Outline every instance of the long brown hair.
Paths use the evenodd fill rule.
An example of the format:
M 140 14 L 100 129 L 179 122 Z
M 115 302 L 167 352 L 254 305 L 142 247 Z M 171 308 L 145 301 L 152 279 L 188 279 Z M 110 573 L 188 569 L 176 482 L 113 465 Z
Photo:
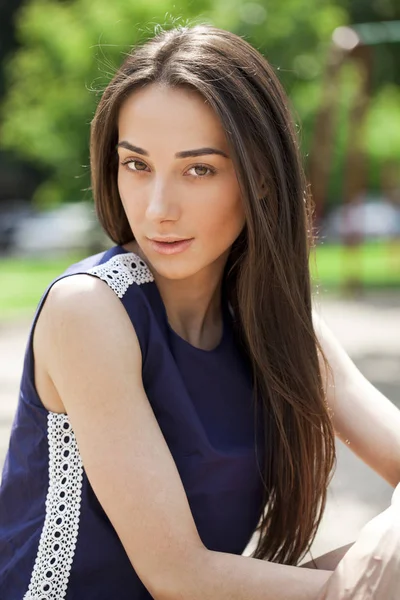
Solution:
M 309 263 L 309 253 L 312 242 L 311 205 L 287 98 L 273 70 L 264 57 L 243 39 L 232 33 L 207 25 L 195 25 L 166 30 L 131 51 L 103 93 L 92 123 L 91 136 L 91 160 L 92 186 L 98 218 L 109 237 L 117 244 L 124 244 L 134 239 L 117 190 L 117 116 L 122 103 L 135 89 L 152 83 L 188 87 L 200 93 L 215 111 L 225 129 L 244 203 L 246 225 L 231 249 L 224 275 L 230 302 L 236 316 L 239 335 L 252 369 L 256 412 L 261 416 L 264 434 L 265 458 L 260 470 L 264 484 L 264 497 L 258 529 L 260 536 L 253 557 L 288 564 L 296 565 L 308 550 L 315 536 L 325 505 L 327 488 L 335 461 L 334 433 L 325 398 L 319 359 L 326 362 L 313 328 Z M 260 196 L 260 181 L 265 192 Z

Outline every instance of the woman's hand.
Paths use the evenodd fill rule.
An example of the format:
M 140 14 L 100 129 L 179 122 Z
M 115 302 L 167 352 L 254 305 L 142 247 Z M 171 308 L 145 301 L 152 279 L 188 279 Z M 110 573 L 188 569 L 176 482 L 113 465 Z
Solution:
M 392 498 L 391 506 L 365 525 L 355 543 L 345 555 L 329 580 L 318 600 L 398 600 L 400 596 L 400 482 L 396 488 Z

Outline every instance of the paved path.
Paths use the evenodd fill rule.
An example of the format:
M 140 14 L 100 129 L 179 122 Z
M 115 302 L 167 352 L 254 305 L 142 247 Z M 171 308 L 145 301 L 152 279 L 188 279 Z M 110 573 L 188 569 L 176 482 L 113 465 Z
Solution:
M 359 368 L 373 384 L 400 408 L 400 295 L 392 294 L 361 301 L 337 300 L 323 298 L 318 301 L 319 310 Z M 389 504 L 392 488 L 350 452 L 349 448 L 338 441 L 338 467 L 330 488 L 327 509 L 312 550 L 314 556 L 353 541 L 365 523 Z M 30 321 L 11 324 L 0 323 L 0 467 L 4 461 L 12 419 L 15 410 L 23 358 Z M 255 540 L 246 549 L 245 554 L 250 553 Z

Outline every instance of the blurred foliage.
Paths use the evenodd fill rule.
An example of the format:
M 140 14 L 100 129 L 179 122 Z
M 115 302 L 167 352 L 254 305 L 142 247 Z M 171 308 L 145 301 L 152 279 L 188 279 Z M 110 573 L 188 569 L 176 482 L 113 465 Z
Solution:
M 399 0 L 340 0 L 340 4 L 345 8 L 349 15 L 351 23 L 361 23 L 400 20 L 400 4 Z M 388 43 L 383 43 L 374 47 L 374 58 L 373 85 L 374 91 L 387 84 L 393 84 L 400 85 L 400 63 L 399 59 L 400 49 L 398 44 Z
M 344 171 L 347 158 L 347 150 L 349 142 L 349 112 L 356 95 L 360 79 L 360 75 L 353 62 L 349 62 L 342 67 L 338 80 L 336 113 L 334 119 L 336 134 L 335 142 L 333 146 L 332 156 L 331 173 L 329 184 L 329 191 L 328 206 L 334 204 L 336 199 L 341 199 L 343 191 L 343 178 L 341 175 Z M 375 187 L 375 180 L 369 182 L 372 188 Z
M 20 48 L 6 63 L 5 70 L 8 90 L 1 109 L 0 145 L 50 172 L 51 176 L 36 190 L 34 199 L 39 205 L 46 206 L 69 200 L 80 200 L 90 196 L 89 157 L 89 138 L 90 124 L 100 94 L 132 46 L 153 36 L 159 29 L 186 23 L 209 22 L 243 36 L 267 57 L 276 70 L 290 97 L 302 144 L 303 154 L 307 155 L 312 136 L 315 114 L 320 102 L 322 78 L 333 30 L 339 26 L 351 23 L 352 4 L 346 0 L 261 0 L 254 2 L 239 0 L 199 0 L 195 3 L 181 0 L 172 5 L 169 0 L 95 0 L 28 0 L 17 13 L 16 33 Z M 365 140 L 369 146 L 374 139 L 371 157 L 377 161 L 387 158 L 388 152 L 381 140 L 375 144 L 379 129 L 389 131 L 391 118 L 397 115 L 398 89 L 380 86 L 372 107 L 378 121 L 370 120 Z M 346 136 L 345 106 L 351 96 L 351 82 L 345 81 L 338 92 L 341 116 L 338 120 L 338 139 L 335 144 L 334 181 L 339 181 Z M 333 185 L 330 192 L 337 197 L 341 190 Z M 392 131 L 393 147 L 398 151 L 398 141 Z M 380 0 L 386 7 L 392 0 Z M 364 12 L 371 15 L 372 8 Z
M 390 84 L 390 86 L 383 87 L 373 99 L 371 108 L 368 115 L 366 131 L 366 145 L 370 150 L 371 155 L 379 159 L 385 159 L 388 161 L 399 159 L 400 155 L 400 88 Z
M 53 0 L 33 0 L 24 5 L 17 14 L 17 37 L 22 47 L 8 60 L 5 69 L 9 88 L 1 110 L 1 145 L 16 152 L 22 157 L 52 170 L 53 175 L 36 190 L 35 199 L 40 206 L 49 206 L 62 201 L 79 200 L 86 196 L 90 184 L 89 169 L 89 140 L 90 124 L 99 95 L 122 61 L 123 55 L 134 44 L 154 35 L 160 22 L 170 27 L 184 19 L 175 19 L 168 14 L 169 0 L 148 0 L 141 2 L 122 0 L 96 0 L 80 0 L 60 3 Z M 202 7 L 207 8 L 208 0 L 202 0 L 176 11 L 192 19 Z

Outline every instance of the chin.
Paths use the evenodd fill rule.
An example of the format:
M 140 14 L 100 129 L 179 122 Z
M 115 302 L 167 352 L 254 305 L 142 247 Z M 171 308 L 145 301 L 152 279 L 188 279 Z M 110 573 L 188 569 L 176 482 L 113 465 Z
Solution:
M 161 260 L 156 258 L 153 262 L 147 257 L 147 263 L 151 271 L 156 273 L 165 279 L 174 280 L 183 280 L 188 278 L 194 275 L 199 269 L 194 268 L 193 265 L 177 264 L 174 265 L 172 260 L 164 260 L 169 258 L 164 256 Z

